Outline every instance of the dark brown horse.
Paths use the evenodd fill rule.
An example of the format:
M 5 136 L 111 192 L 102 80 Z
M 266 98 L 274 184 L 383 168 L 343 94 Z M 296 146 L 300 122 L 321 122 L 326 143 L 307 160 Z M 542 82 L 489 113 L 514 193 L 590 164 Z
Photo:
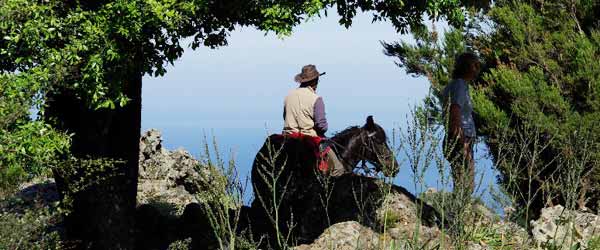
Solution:
M 326 188 L 331 179 L 343 179 L 344 175 L 340 177 L 329 178 L 321 174 L 317 169 L 318 160 L 312 148 L 306 148 L 307 143 L 301 139 L 295 139 L 284 137 L 280 135 L 271 135 L 266 141 L 258 153 L 254 161 L 252 171 L 252 181 L 255 198 L 252 204 L 252 220 L 251 225 L 256 236 L 267 235 L 267 242 L 272 247 L 277 248 L 290 239 L 296 243 L 301 243 L 311 241 L 331 223 L 342 220 L 325 214 L 330 212 L 325 204 Z M 356 126 L 347 128 L 331 138 L 330 142 L 348 173 L 345 175 L 353 175 L 354 169 L 361 163 L 369 162 L 373 167 L 375 171 L 380 172 L 389 177 L 397 174 L 399 167 L 392 151 L 388 146 L 385 131 L 369 116 L 364 127 Z

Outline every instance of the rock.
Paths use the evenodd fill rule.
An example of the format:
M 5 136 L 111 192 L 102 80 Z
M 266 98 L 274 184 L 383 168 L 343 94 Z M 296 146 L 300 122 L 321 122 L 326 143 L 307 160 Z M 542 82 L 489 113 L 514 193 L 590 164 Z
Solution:
M 425 194 L 430 194 L 428 195 L 438 193 L 438 190 L 437 189 L 433 187 L 429 187 L 425 192 Z
M 412 236 L 415 229 L 419 229 L 423 239 L 436 237 L 439 233 L 438 225 L 441 221 L 439 214 L 431 207 L 417 198 L 405 189 L 399 186 L 389 184 L 380 179 L 351 174 L 329 179 L 329 183 L 324 185 L 312 179 L 299 177 L 291 182 L 301 188 L 287 187 L 286 198 L 281 204 L 279 214 L 281 229 L 286 225 L 293 225 L 291 237 L 301 244 L 310 244 L 332 226 L 343 222 L 354 221 L 367 228 L 393 240 L 401 240 L 413 237 L 405 237 L 408 235 Z M 252 205 L 253 214 L 251 224 L 256 241 L 260 241 L 260 236 L 267 234 L 267 240 L 272 241 L 276 236 L 272 224 L 268 224 L 269 220 L 259 202 L 256 198 Z M 417 209 L 418 204 L 422 204 L 423 209 Z M 394 231 L 386 231 L 392 228 L 398 228 Z M 286 236 L 287 231 L 283 231 Z
M 20 185 L 17 192 L 12 196 L 0 198 L 0 213 L 24 214 L 25 213 L 33 208 L 46 208 L 55 207 L 58 203 L 60 199 L 54 179 L 46 177 L 37 177 Z
M 480 202 L 476 202 L 472 207 L 473 212 L 475 215 L 476 219 L 485 223 L 494 223 L 494 222 L 499 220 L 500 216 L 487 207 L 481 203 Z
M 200 168 L 200 162 L 192 157 L 188 152 L 181 149 L 173 151 L 166 150 L 162 145 L 161 133 L 157 130 L 151 129 L 142 134 L 140 141 L 139 172 L 138 190 L 137 201 L 138 205 L 145 204 L 157 200 L 168 203 L 175 204 L 181 209 L 187 204 L 194 202 L 198 202 L 197 195 L 203 187 L 210 188 L 208 184 L 213 181 L 214 174 L 207 168 Z
M 437 226 L 438 225 L 424 225 L 420 219 L 420 215 L 418 211 L 418 204 L 415 203 L 415 200 L 403 193 L 399 192 L 389 192 L 385 196 L 381 205 L 376 211 L 378 224 L 385 227 L 386 230 L 392 239 L 400 240 L 412 238 L 417 229 L 419 232 L 419 240 L 422 242 L 428 242 L 441 236 L 441 232 Z
M 533 239 L 538 247 L 561 246 L 557 249 L 571 249 L 571 246 L 578 245 L 586 250 L 588 242 L 593 238 L 600 236 L 600 216 L 589 213 L 566 210 L 561 204 L 553 207 L 543 208 L 539 219 L 531 221 Z
M 193 202 L 197 202 L 196 197 L 188 192 L 183 186 L 177 186 L 173 187 L 167 184 L 167 180 L 150 180 L 146 179 L 138 183 L 138 190 L 137 201 L 138 205 L 146 204 L 157 201 L 166 203 L 175 204 L 180 206 L 184 206 L 189 203 Z
M 335 224 L 328 228 L 316 239 L 314 243 L 302 245 L 295 247 L 294 250 L 353 250 L 357 249 L 368 250 L 373 250 L 378 249 L 380 235 L 376 233 L 371 229 L 362 225 L 355 221 L 348 221 Z
M 163 148 L 162 143 L 161 135 L 158 130 L 152 129 L 142 134 L 140 142 L 139 171 L 137 202 L 138 206 L 152 202 L 159 201 L 162 203 L 174 204 L 182 208 L 186 205 L 193 202 L 198 202 L 196 194 L 211 187 L 206 183 L 215 183 L 215 178 L 220 178 L 207 168 L 200 168 L 200 162 L 192 157 L 189 153 L 182 149 L 179 149 L 172 152 Z M 54 178 L 39 177 L 21 185 L 16 197 L 26 202 L 32 202 L 48 204 L 59 201 L 59 197 Z
M 30 181 L 22 184 L 18 187 L 20 191 L 15 195 L 26 202 L 35 203 L 45 206 L 47 206 L 57 202 L 60 200 L 60 196 L 59 196 L 54 178 L 42 177 L 37 177 Z
M 216 249 L 214 235 L 207 216 L 199 202 L 208 202 L 206 197 L 214 198 L 222 202 L 230 202 L 222 190 L 224 177 L 208 167 L 204 166 L 189 153 L 181 148 L 170 152 L 162 146 L 161 134 L 158 130 L 152 129 L 142 134 L 140 141 L 139 172 L 137 202 L 138 206 L 137 217 L 138 221 L 137 236 L 137 242 L 142 242 L 139 249 L 166 249 L 173 241 L 189 239 L 176 244 L 193 249 Z
M 480 243 L 468 242 L 467 246 L 466 247 L 467 250 L 489 250 L 494 249 L 484 245 L 483 245 Z

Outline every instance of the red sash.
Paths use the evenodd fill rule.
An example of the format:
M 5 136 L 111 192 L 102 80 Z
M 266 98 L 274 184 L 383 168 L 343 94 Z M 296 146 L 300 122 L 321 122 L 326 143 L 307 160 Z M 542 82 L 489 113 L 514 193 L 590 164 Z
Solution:
M 328 168 L 327 153 L 331 150 L 329 146 L 321 152 L 319 147 L 320 143 L 323 139 L 323 138 L 317 136 L 317 137 L 307 135 L 297 132 L 289 134 L 284 134 L 284 136 L 292 138 L 301 140 L 305 143 L 307 147 L 313 149 L 315 156 L 319 162 L 318 166 L 318 170 L 322 172 L 327 172 Z

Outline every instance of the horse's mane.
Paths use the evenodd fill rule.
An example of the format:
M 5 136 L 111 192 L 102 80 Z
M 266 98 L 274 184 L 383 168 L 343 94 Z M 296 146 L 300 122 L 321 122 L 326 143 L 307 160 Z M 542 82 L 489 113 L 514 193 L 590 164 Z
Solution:
M 360 131 L 360 127 L 358 126 L 351 126 L 337 133 L 331 137 L 331 140 L 335 141 L 337 144 L 346 145 L 349 140 L 358 132 Z
M 353 142 L 350 141 L 356 136 L 361 133 L 362 127 L 358 126 L 350 126 L 340 132 L 337 133 L 332 136 L 331 139 L 333 141 L 339 146 L 340 145 L 345 145 L 349 148 L 353 148 L 352 147 Z M 379 125 L 375 124 L 376 128 L 376 132 L 377 131 L 384 134 L 383 135 L 385 138 L 385 132 Z

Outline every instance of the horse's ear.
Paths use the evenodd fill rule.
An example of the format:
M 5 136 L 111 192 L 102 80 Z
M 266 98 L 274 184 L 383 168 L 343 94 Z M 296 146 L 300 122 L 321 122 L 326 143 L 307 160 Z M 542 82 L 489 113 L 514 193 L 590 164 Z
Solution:
M 375 128 L 375 123 L 373 117 L 374 116 L 368 116 L 366 120 L 365 128 L 368 130 L 374 130 Z

